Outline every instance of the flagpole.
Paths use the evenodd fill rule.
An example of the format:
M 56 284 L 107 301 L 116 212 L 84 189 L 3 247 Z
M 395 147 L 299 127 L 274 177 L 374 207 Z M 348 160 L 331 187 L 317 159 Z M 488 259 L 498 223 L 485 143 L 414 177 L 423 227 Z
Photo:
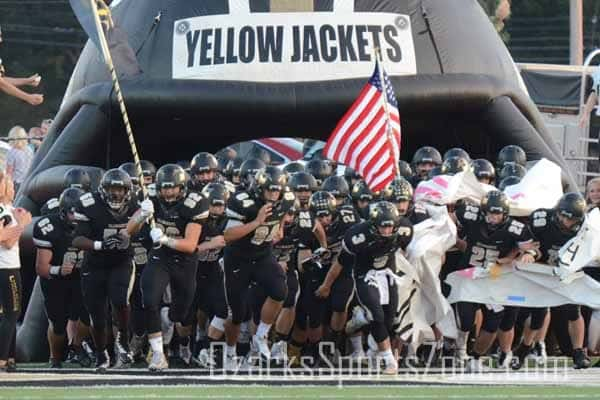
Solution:
M 111 76 L 117 99 L 123 120 L 129 143 L 132 152 L 137 174 L 144 199 L 148 197 L 148 192 L 145 184 L 139 156 L 133 133 L 119 82 L 110 52 L 109 48 L 100 19 L 98 10 L 96 0 L 90 0 L 95 23 L 98 33 L 101 50 Z M 104 4 L 107 9 L 102 11 L 107 13 L 107 24 L 112 25 L 112 21 L 108 7 Z M 153 227 L 154 223 L 152 218 L 150 222 Z
M 384 110 L 386 117 L 386 134 L 390 143 L 393 143 L 393 139 L 391 133 L 391 126 L 390 119 L 389 106 L 387 100 L 387 89 L 383 71 L 383 61 L 379 47 L 375 47 L 375 51 L 376 63 L 381 84 L 383 93 Z M 394 159 L 394 163 L 395 173 L 396 177 L 400 177 L 399 159 L 395 159 L 394 155 L 389 149 L 388 151 L 390 158 Z

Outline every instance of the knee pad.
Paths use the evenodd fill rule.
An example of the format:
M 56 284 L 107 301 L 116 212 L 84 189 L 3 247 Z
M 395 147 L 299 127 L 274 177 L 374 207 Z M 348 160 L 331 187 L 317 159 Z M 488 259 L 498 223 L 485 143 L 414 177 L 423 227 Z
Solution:
M 214 328 L 222 332 L 224 332 L 225 328 L 225 319 L 221 318 L 215 316 L 215 317 L 212 318 L 210 325 Z
M 460 302 L 456 304 L 456 315 L 459 329 L 466 332 L 470 331 L 472 327 L 475 323 L 475 316 L 477 307 L 478 306 L 472 303 Z

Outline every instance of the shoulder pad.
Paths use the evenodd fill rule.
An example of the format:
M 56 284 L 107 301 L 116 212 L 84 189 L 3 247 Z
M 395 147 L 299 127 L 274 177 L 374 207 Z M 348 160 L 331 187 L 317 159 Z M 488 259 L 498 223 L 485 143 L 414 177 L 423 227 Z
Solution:
M 58 208 L 59 206 L 59 199 L 54 197 L 54 198 L 49 199 L 45 204 L 46 209 L 49 210 L 53 210 Z
M 531 215 L 530 220 L 533 227 L 534 228 L 542 228 L 548 225 L 548 219 L 550 216 L 547 210 L 543 209 L 542 209 L 534 211 Z
M 462 211 L 461 215 L 464 220 L 471 221 L 477 221 L 479 215 L 480 209 L 480 207 L 475 205 L 469 204 L 465 204 L 464 209 L 464 211 Z
M 508 228 L 508 232 L 512 233 L 516 235 L 521 235 L 525 226 L 524 224 L 516 220 L 512 220 Z
M 190 192 L 186 198 L 183 204 L 186 208 L 194 209 L 202 199 L 203 197 L 202 195 L 196 192 Z
M 84 194 L 80 197 L 80 201 L 83 207 L 85 208 L 90 207 L 95 204 L 95 200 L 93 194 L 94 193 L 89 192 Z

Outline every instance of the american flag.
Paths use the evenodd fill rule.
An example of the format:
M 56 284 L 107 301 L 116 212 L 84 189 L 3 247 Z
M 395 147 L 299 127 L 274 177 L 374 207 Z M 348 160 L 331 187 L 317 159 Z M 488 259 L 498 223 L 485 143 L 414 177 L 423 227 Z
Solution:
M 376 62 L 375 69 L 371 77 L 360 93 L 358 97 L 339 122 L 329 138 L 324 150 L 326 157 L 346 165 L 358 171 L 372 191 L 379 191 L 392 181 L 398 172 L 398 162 L 400 155 L 401 132 L 398 105 L 390 80 L 380 64 Z M 382 85 L 379 68 L 381 68 L 385 85 Z M 387 112 L 384 104 L 387 99 Z

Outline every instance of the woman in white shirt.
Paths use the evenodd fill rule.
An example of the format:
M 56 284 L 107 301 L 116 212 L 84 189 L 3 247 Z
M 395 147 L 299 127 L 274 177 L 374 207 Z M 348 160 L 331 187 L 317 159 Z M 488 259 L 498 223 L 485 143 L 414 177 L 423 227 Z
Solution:
M 22 208 L 13 209 L 12 204 L 14 196 L 14 185 L 8 176 L 0 174 L 0 372 L 7 372 L 15 369 L 16 323 L 22 308 L 21 301 L 21 284 L 19 250 L 19 239 L 24 229 L 31 221 L 31 214 Z

